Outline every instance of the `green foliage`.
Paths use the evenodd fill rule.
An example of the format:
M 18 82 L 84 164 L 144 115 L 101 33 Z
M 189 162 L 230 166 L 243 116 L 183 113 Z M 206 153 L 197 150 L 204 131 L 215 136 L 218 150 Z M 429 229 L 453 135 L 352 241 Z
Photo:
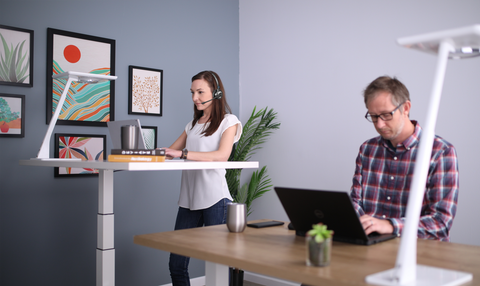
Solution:
M 273 132 L 273 130 L 279 129 L 280 123 L 274 121 L 278 114 L 271 109 L 266 108 L 256 111 L 256 107 L 254 107 L 251 116 L 243 127 L 243 132 L 241 137 L 234 147 L 229 159 L 229 161 L 248 161 L 258 150 L 262 148 L 262 144 L 266 142 L 268 138 Z M 251 204 L 255 199 L 260 197 L 272 188 L 271 179 L 268 178 L 266 165 L 262 169 L 253 173 L 251 179 L 240 188 L 240 177 L 242 169 L 226 169 L 226 175 L 227 183 L 231 194 L 235 202 L 247 204 L 247 215 L 251 214 Z
M 30 62 L 28 55 L 28 51 L 22 52 L 26 41 L 25 39 L 22 43 L 18 43 L 14 48 L 12 44 L 9 48 L 7 43 L 2 34 L 0 32 L 0 37 L 2 41 L 5 57 L 1 56 L 0 61 L 0 80 L 7 82 L 22 83 L 26 80 L 29 75 L 28 70 Z
M 307 232 L 307 235 L 310 236 L 314 237 L 314 238 L 317 243 L 321 243 L 322 242 L 326 239 L 332 237 L 333 233 L 333 230 L 328 230 L 326 225 L 322 224 L 323 223 L 320 223 L 312 225 L 312 229 Z
M 236 196 L 235 201 L 239 203 L 245 203 L 247 207 L 247 216 L 252 213 L 251 207 L 252 201 L 260 197 L 272 188 L 271 181 L 267 174 L 267 169 L 265 165 L 260 171 L 255 171 L 252 175 L 250 182 L 245 183 L 238 191 Z
M 16 119 L 19 118 L 19 112 L 11 112 L 10 106 L 9 106 L 7 101 L 3 98 L 0 98 L 0 122 L 4 121 L 7 122 L 7 123 Z

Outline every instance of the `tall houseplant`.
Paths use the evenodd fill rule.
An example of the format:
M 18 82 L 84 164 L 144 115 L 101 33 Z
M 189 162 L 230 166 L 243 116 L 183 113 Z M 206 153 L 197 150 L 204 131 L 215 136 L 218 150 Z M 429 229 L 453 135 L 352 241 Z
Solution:
M 277 114 L 274 110 L 267 107 L 258 111 L 258 113 L 255 106 L 250 117 L 243 127 L 243 132 L 241 137 L 234 147 L 230 156 L 229 161 L 248 161 L 258 150 L 262 148 L 262 144 L 266 142 L 268 138 L 273 132 L 273 130 L 279 129 L 280 123 L 276 122 Z M 272 186 L 267 174 L 267 167 L 263 166 L 260 170 L 254 172 L 249 181 L 245 183 L 240 187 L 240 177 L 242 169 L 226 169 L 226 175 L 227 183 L 231 194 L 235 202 L 241 203 L 245 203 L 247 207 L 247 216 L 251 214 L 251 205 L 254 199 L 261 197 L 266 192 L 270 190 Z

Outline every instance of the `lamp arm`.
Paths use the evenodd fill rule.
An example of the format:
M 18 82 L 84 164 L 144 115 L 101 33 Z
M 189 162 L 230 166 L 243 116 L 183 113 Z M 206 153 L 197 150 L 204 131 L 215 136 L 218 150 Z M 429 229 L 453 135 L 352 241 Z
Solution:
M 46 159 L 50 158 L 49 151 L 49 145 L 51 138 L 53 130 L 55 126 L 61 110 L 63 106 L 65 99 L 72 81 L 76 79 L 73 79 L 75 78 L 69 77 L 64 89 L 64 90 L 58 102 L 57 106 L 53 115 L 50 121 L 48 128 L 41 146 L 37 156 L 38 159 Z
M 417 237 L 418 227 L 425 188 L 429 168 L 435 133 L 435 129 L 438 112 L 449 53 L 455 51 L 454 47 L 449 41 L 441 41 L 439 48 L 437 66 L 425 123 L 420 140 L 418 153 L 416 159 L 415 168 L 406 211 L 406 221 L 402 233 L 402 237 L 397 256 L 393 280 L 400 285 L 415 281 L 416 275 Z

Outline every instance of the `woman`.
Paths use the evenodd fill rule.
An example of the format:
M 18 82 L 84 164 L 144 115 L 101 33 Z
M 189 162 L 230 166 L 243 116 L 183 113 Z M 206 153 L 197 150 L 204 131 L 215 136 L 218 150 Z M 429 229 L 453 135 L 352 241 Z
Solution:
M 222 81 L 216 73 L 211 71 L 204 71 L 199 73 L 192 78 L 191 92 L 194 105 L 194 119 L 189 122 L 181 135 L 169 148 L 165 148 L 167 159 L 178 158 L 199 161 L 228 161 L 233 145 L 240 138 L 242 131 L 242 125 L 236 116 L 232 114 L 226 100 Z M 182 176 L 179 206 L 174 230 L 221 224 L 226 223 L 226 213 L 227 203 L 232 201 L 225 177 L 226 169 L 216 169 L 212 170 L 183 170 Z M 171 253 L 169 264 L 173 285 L 190 285 L 188 270 L 189 258 Z

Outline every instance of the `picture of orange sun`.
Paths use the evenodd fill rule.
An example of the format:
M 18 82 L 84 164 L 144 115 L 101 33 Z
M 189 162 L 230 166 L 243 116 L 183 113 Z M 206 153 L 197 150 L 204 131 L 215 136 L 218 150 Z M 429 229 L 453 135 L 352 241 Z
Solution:
M 67 61 L 71 63 L 76 63 L 80 60 L 81 56 L 81 53 L 78 47 L 74 45 L 68 45 L 64 50 L 64 56 Z

